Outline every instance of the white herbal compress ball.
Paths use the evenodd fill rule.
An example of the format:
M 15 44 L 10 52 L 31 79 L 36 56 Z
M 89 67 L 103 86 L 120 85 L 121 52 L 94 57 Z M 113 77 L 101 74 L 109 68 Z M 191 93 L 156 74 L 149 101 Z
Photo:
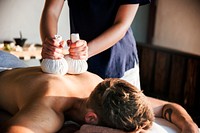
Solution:
M 63 58 L 55 60 L 51 59 L 43 59 L 41 63 L 41 67 L 42 71 L 48 73 L 52 74 L 65 75 L 68 71 L 68 65 L 67 61 Z M 62 41 L 62 37 L 58 35 L 55 35 L 55 37 L 58 42 L 58 43 Z
M 67 55 L 66 54 L 65 58 L 68 64 L 68 73 L 71 74 L 79 74 L 87 71 L 88 67 L 88 65 L 86 61 L 87 60 L 76 60 L 71 58 Z M 79 40 L 79 34 L 77 33 L 78 34 L 73 33 L 72 35 L 71 33 L 71 39 L 72 43 L 73 43 Z
M 68 65 L 67 61 L 63 58 L 57 60 L 47 59 L 43 59 L 41 63 L 41 67 L 42 71 L 48 73 L 52 74 L 65 75 L 68 71 Z
M 87 71 L 88 65 L 86 61 L 84 60 L 75 60 L 68 56 L 65 56 L 65 60 L 67 61 L 68 65 L 68 73 L 71 74 L 79 74 Z

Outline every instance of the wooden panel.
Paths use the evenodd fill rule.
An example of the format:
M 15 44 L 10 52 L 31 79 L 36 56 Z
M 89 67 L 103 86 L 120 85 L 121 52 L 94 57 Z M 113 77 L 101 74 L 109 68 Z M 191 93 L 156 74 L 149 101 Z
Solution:
M 169 92 L 168 88 L 169 84 L 170 66 L 170 54 L 164 53 L 165 52 L 160 52 L 158 51 L 156 55 L 155 69 L 154 86 L 154 90 L 158 95 L 159 93 L 161 97 L 164 98 L 168 97 L 168 90 Z
M 189 113 L 192 117 L 195 122 L 200 126 L 200 114 L 199 116 L 200 108 L 200 56 L 195 55 L 182 52 L 175 50 L 167 49 L 162 47 L 139 44 L 139 51 L 143 51 L 139 53 L 140 65 L 140 69 L 141 85 L 146 95 L 162 99 L 170 101 L 175 102 L 182 105 Z
M 184 103 L 188 109 L 189 108 L 190 108 L 195 106 L 195 96 L 196 96 L 195 94 L 197 90 L 197 83 L 199 83 L 200 81 L 200 79 L 197 79 L 197 75 L 200 68 L 199 67 L 198 62 L 197 60 L 189 59 L 187 65 L 188 69 L 187 67 L 187 72 L 185 85 L 184 90 L 185 90 L 184 93 Z
M 153 91 L 152 84 L 152 78 L 154 73 L 154 69 L 155 55 L 155 51 L 154 51 L 151 49 L 147 48 L 143 48 L 142 51 L 140 49 L 140 75 L 141 85 L 141 89 L 145 91 L 143 92 L 150 95 L 152 94 L 148 94 Z
M 185 80 L 186 62 L 186 58 L 182 56 L 178 55 L 173 55 L 172 59 L 171 68 L 170 78 L 169 89 L 169 97 L 170 101 L 172 101 L 183 104 L 184 87 Z
M 191 108 L 193 109 L 189 111 L 192 112 L 189 114 L 191 114 L 193 119 L 198 125 L 200 128 L 200 61 L 198 61 L 198 64 L 196 73 L 197 79 L 196 77 L 197 82 L 196 80 L 197 85 L 196 86 L 195 96 L 194 100 L 195 98 L 194 102 L 195 100 L 194 107 Z

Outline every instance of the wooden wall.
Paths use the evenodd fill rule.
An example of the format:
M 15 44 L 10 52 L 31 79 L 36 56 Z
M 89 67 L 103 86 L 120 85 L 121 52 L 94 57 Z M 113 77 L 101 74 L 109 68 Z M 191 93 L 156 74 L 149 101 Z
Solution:
M 160 47 L 151 45 L 138 44 L 138 53 L 140 61 L 140 71 L 141 87 L 146 95 L 166 100 L 178 103 L 182 105 L 192 116 L 194 120 L 198 123 L 199 127 L 200 121 L 200 56 L 198 56 L 173 50 Z

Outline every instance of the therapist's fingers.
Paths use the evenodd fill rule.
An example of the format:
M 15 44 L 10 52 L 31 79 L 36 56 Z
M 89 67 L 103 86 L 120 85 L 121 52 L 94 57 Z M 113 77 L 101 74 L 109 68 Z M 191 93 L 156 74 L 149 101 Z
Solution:
M 59 44 L 59 48 L 63 48 L 67 45 L 66 42 L 67 41 L 62 40 Z
M 63 54 L 59 52 L 54 52 L 56 51 L 60 51 L 58 50 L 52 51 L 47 48 L 46 50 L 46 48 L 42 48 L 42 50 L 41 54 L 43 59 L 59 59 L 65 56 Z
M 87 49 L 89 48 L 85 47 L 82 51 L 76 52 L 69 52 L 69 56 L 74 59 L 87 60 L 88 58 L 88 54 Z
M 74 43 L 70 43 L 70 44 L 68 43 L 70 47 L 69 50 L 69 54 L 71 58 L 76 59 L 83 59 L 87 60 L 88 56 L 88 49 L 87 42 L 84 40 L 79 40 Z
M 45 39 L 45 40 L 42 46 L 42 53 L 41 51 L 42 58 L 46 59 L 44 58 L 55 59 L 59 59 L 63 57 L 62 51 L 63 47 L 63 46 L 62 42 L 60 45 L 55 39 Z
M 79 40 L 74 43 L 71 42 L 72 41 L 67 41 L 70 42 L 70 47 L 73 48 L 75 48 L 87 46 L 87 42 L 84 40 Z

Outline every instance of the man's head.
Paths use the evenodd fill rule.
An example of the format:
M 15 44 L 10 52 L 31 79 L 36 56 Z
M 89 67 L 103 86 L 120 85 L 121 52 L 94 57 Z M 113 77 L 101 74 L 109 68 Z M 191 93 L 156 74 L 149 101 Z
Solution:
M 93 123 L 96 124 L 103 126 L 120 129 L 126 131 L 134 131 L 138 130 L 142 128 L 147 130 L 152 124 L 153 119 L 154 121 L 154 117 L 152 109 L 148 103 L 144 94 L 135 87 L 127 82 L 123 80 L 115 78 L 111 78 L 113 79 L 105 79 L 103 82 L 99 83 L 90 96 L 87 103 L 88 108 L 91 108 L 94 112 L 96 116 L 97 119 L 93 119 L 93 117 L 89 115 L 85 117 L 91 118 L 92 119 L 88 119 L 88 124 L 90 120 L 93 120 Z M 87 118 L 86 119 L 87 122 Z

